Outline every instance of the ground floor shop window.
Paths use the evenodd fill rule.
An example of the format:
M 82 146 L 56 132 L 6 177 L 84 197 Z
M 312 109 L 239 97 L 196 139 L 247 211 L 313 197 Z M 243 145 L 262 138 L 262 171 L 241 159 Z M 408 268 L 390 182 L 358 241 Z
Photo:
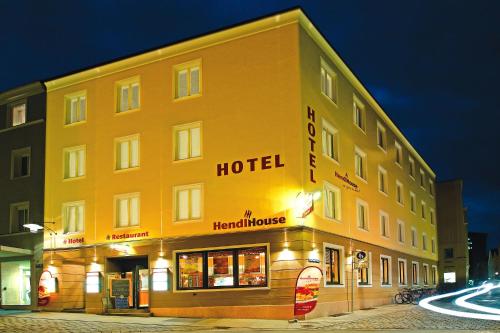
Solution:
M 366 252 L 366 257 L 358 262 L 358 285 L 363 286 L 371 286 L 371 252 Z
M 2 262 L 0 267 L 2 292 L 1 293 L 1 305 L 31 305 L 31 264 L 29 260 Z
M 340 249 L 331 248 L 325 247 L 325 271 L 326 277 L 325 275 L 327 285 L 334 285 L 341 284 L 341 265 L 340 261 L 341 253 Z
M 437 279 L 438 281 L 437 274 L 437 267 L 433 265 L 432 268 L 432 284 L 435 285 L 437 284 Z
M 405 285 L 407 284 L 406 277 L 406 260 L 402 259 L 398 259 L 398 263 L 399 279 L 399 284 L 401 285 Z
M 423 281 L 424 285 L 428 285 L 428 280 L 429 268 L 428 264 L 423 264 Z
M 416 262 L 412 262 L 412 281 L 413 285 L 418 285 L 419 283 L 419 274 L 418 269 L 419 271 L 418 263 Z
M 390 263 L 391 258 L 387 256 L 381 256 L 381 284 L 384 285 L 391 285 L 391 261 Z
M 181 290 L 198 289 L 234 288 L 243 287 L 267 287 L 267 247 L 256 247 L 254 248 L 226 249 L 179 253 L 176 255 L 178 275 L 177 280 L 177 288 Z

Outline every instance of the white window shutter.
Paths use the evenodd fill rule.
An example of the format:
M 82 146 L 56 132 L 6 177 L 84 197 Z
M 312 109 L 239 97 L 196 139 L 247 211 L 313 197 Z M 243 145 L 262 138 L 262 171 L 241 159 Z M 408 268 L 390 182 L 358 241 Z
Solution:
M 191 217 L 196 219 L 201 217 L 201 190 L 198 188 L 193 188 L 195 189 L 191 189 Z
M 131 160 L 130 165 L 131 167 L 135 167 L 139 166 L 139 141 L 138 139 L 134 139 L 132 140 L 131 141 Z
M 179 220 L 185 220 L 189 218 L 189 190 L 180 190 L 179 192 L 178 190 L 177 205 L 177 216 Z
M 191 139 L 191 156 L 189 157 L 197 157 L 201 156 L 201 142 L 200 129 L 199 127 L 195 127 L 190 129 Z
M 199 68 L 197 67 L 193 67 L 190 71 L 190 95 L 194 95 L 199 93 Z
M 183 97 L 187 96 L 187 70 L 182 70 L 178 72 L 177 83 L 177 97 Z
M 177 151 L 177 159 L 182 160 L 182 159 L 186 159 L 190 156 L 188 156 L 189 152 L 189 145 L 188 147 L 189 141 L 188 135 L 188 130 L 179 130 L 177 136 L 178 134 Z

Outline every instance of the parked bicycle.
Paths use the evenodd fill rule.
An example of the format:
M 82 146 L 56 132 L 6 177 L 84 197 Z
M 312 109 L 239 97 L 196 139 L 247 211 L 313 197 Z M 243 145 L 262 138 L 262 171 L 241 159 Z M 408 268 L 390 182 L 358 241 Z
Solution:
M 434 288 L 403 288 L 394 296 L 396 304 L 418 304 L 420 300 L 433 295 L 437 294 L 437 290 Z

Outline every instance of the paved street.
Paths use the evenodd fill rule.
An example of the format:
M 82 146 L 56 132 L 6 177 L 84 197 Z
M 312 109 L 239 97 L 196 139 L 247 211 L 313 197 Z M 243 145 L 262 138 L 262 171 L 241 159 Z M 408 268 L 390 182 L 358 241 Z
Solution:
M 382 331 L 399 329 L 405 332 L 430 332 L 438 330 L 445 330 L 449 332 L 471 330 L 478 332 L 500 332 L 500 322 L 460 318 L 434 313 L 413 305 L 389 305 L 375 309 L 358 311 L 353 314 L 348 314 L 335 317 L 327 317 L 292 323 L 280 320 L 208 319 L 172 318 L 158 317 L 146 318 L 105 316 L 82 314 L 45 312 L 39 313 L 15 313 L 4 311 L 0 316 L 0 332 L 18 333 L 31 332 L 65 333 L 74 332 L 104 332 L 108 333 L 121 332 L 171 332 L 183 331 L 192 332 L 215 331 L 233 332 L 252 331 L 269 331 L 280 332 L 301 331 L 305 332 L 313 330 L 333 332 L 334 331 L 346 332 L 353 331 L 359 332 Z

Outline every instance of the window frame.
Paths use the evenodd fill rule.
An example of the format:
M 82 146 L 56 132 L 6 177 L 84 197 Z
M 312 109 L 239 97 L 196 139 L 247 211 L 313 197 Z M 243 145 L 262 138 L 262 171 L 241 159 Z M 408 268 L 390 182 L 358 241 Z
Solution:
M 419 264 L 420 263 L 416 261 L 412 261 L 412 286 L 416 286 L 420 285 L 420 273 L 419 268 L 420 270 Z M 416 282 L 415 279 L 415 272 L 416 274 Z M 416 270 L 414 270 L 414 267 L 416 267 Z
M 63 126 L 66 127 L 70 127 L 86 123 L 87 121 L 87 116 L 88 102 L 87 91 L 85 90 L 75 92 L 71 93 L 64 96 L 64 109 Z M 70 104 L 72 99 L 77 98 L 78 100 L 78 114 L 81 114 L 80 104 L 80 100 L 82 97 L 85 98 L 85 109 L 84 113 L 86 117 L 82 120 L 71 122 L 67 122 L 68 112 L 71 112 L 71 110 L 67 108 Z
M 114 138 L 114 173 L 120 173 L 140 169 L 141 165 L 141 144 L 140 133 L 129 135 L 121 137 Z M 125 142 L 129 142 L 129 160 L 128 158 L 129 167 L 127 168 L 118 167 L 118 163 L 121 162 L 121 148 L 120 144 Z M 130 166 L 131 164 L 132 145 L 131 144 L 133 140 L 137 140 L 137 144 L 138 148 L 137 154 L 138 166 Z M 118 155 L 120 151 L 120 159 Z
M 9 119 L 8 123 L 8 127 L 12 128 L 24 125 L 24 124 L 28 123 L 28 119 L 27 115 L 28 111 L 28 106 L 27 99 L 21 99 L 12 102 L 8 104 L 7 108 L 8 110 L 8 115 Z M 19 123 L 14 125 L 14 109 L 24 104 L 24 122 Z
M 142 102 L 141 94 L 142 94 L 141 80 L 140 75 L 136 75 L 131 77 L 120 80 L 115 82 L 115 103 L 114 114 L 115 116 L 119 115 L 132 113 L 135 112 L 140 111 Z M 122 91 L 124 86 L 128 87 L 129 92 L 127 97 L 128 101 L 127 106 L 129 107 L 125 110 L 121 110 L 121 103 Z M 138 99 L 137 103 L 138 105 L 136 108 L 132 108 L 132 86 L 136 84 L 138 85 Z
M 22 208 L 27 210 L 27 223 L 30 223 L 30 201 L 21 201 L 23 202 L 18 202 L 10 203 L 9 206 L 9 234 L 13 234 L 26 233 L 30 230 L 14 232 L 12 227 L 13 223 L 13 213 L 15 209 L 17 214 L 18 208 Z M 19 227 L 19 221 L 17 221 L 18 225 Z
M 367 174 L 367 154 L 362 150 L 359 147 L 355 146 L 354 159 L 354 172 L 356 177 L 362 181 L 366 183 L 368 183 Z M 361 175 L 358 175 L 358 172 L 356 162 L 356 156 L 360 156 L 361 160 Z
M 340 188 L 324 180 L 323 193 L 324 193 L 323 198 L 323 217 L 326 219 L 337 222 L 341 222 L 342 218 L 342 199 L 341 192 Z M 327 191 L 334 192 L 335 194 L 335 200 L 334 204 L 335 206 L 334 213 L 337 212 L 337 214 L 333 216 L 329 216 L 327 210 L 327 199 L 328 201 Z
M 386 212 L 382 210 L 379 210 L 379 217 L 380 231 L 380 235 L 384 238 L 389 239 L 390 237 L 390 229 L 389 214 Z M 386 233 L 385 235 L 384 235 L 382 227 L 382 217 L 385 217 L 386 227 L 385 229 Z
M 425 184 L 425 172 L 421 167 L 419 170 L 419 175 L 420 179 L 419 180 L 419 184 L 422 190 L 426 191 Z
M 87 168 L 86 166 L 87 162 L 86 145 L 79 145 L 75 146 L 67 147 L 63 148 L 63 154 L 62 162 L 63 166 L 62 171 L 63 181 L 71 181 L 75 180 L 84 179 L 87 175 Z M 78 175 L 79 161 L 77 166 L 76 173 L 77 175 L 74 177 L 69 177 L 71 176 L 66 177 L 66 154 L 68 154 L 75 151 L 80 151 L 78 150 L 83 150 L 84 154 L 83 173 L 83 175 L 79 176 Z M 68 175 L 70 170 L 69 169 L 69 164 L 68 167 Z
M 418 235 L 417 230 L 416 228 L 412 226 L 411 229 L 411 245 L 414 249 L 418 248 Z
M 422 234 L 422 251 L 426 252 L 428 251 L 427 242 L 427 235 L 424 231 Z
M 202 59 L 198 58 L 189 61 L 174 65 L 172 70 L 173 76 L 172 81 L 173 95 L 173 101 L 180 101 L 184 100 L 198 97 L 202 96 L 203 92 L 203 78 Z M 184 96 L 178 96 L 178 73 L 185 70 L 187 71 L 186 80 L 187 87 L 186 87 L 188 93 Z M 198 67 L 198 93 L 192 94 L 191 91 L 191 69 Z
M 387 131 L 384 125 L 378 120 L 377 119 L 376 139 L 377 147 L 383 151 L 385 153 L 387 153 Z M 379 142 L 379 139 L 383 140 L 381 141 L 383 142 Z
M 78 200 L 80 201 L 64 202 L 62 205 L 62 211 L 61 215 L 63 235 L 69 235 L 80 234 L 85 232 L 85 219 L 86 215 L 85 208 L 85 200 Z M 79 205 L 83 206 L 83 226 L 82 230 L 76 231 L 72 231 L 66 232 L 66 222 L 67 215 L 66 211 L 67 207 L 76 206 L 81 206 Z
M 366 110 L 365 105 L 354 93 L 353 95 L 353 124 L 366 135 Z M 360 114 L 361 126 L 359 126 L 358 121 L 357 113 L 357 109 L 361 110 L 360 111 Z
M 327 97 L 329 101 L 331 101 L 336 107 L 338 104 L 338 76 L 336 72 L 332 68 L 323 58 L 320 58 L 320 91 L 323 96 Z M 331 81 L 331 97 L 326 90 L 326 81 L 328 75 Z M 324 77 L 323 75 L 324 72 Z
M 392 257 L 387 255 L 381 254 L 380 255 L 380 286 L 383 288 L 388 287 L 392 287 Z M 388 267 L 387 268 L 388 275 L 387 278 L 387 283 L 384 283 L 383 266 L 384 259 L 385 260 L 387 260 Z
M 388 188 L 388 173 L 386 169 L 379 165 L 378 168 L 378 192 L 387 197 L 389 195 Z M 384 187 L 382 190 L 381 186 L 383 183 Z
M 423 285 L 425 286 L 429 286 L 429 272 L 430 272 L 429 268 L 429 264 L 425 263 L 422 264 L 423 272 Z
M 327 249 L 335 250 L 339 251 L 339 262 L 338 266 L 339 274 L 339 283 L 328 283 L 326 276 L 326 271 L 327 269 L 326 264 L 326 260 L 323 260 L 323 270 L 325 275 L 324 280 L 323 286 L 329 288 L 341 288 L 345 287 L 345 250 L 344 246 L 329 243 L 323 242 L 323 259 L 325 259 Z
M 406 235 L 405 222 L 399 219 L 397 219 L 397 240 L 399 244 L 405 244 L 406 242 Z M 402 226 L 401 231 L 402 231 L 400 234 L 400 226 Z
M 438 284 L 439 276 L 438 271 L 438 267 L 435 265 L 431 265 L 431 277 L 432 285 L 435 286 Z
M 434 208 L 430 207 L 429 208 L 429 214 L 430 222 L 431 226 L 435 226 L 436 224 L 436 216 Z
M 408 284 L 407 264 L 407 259 L 403 258 L 398 258 L 398 283 L 400 287 L 407 286 Z M 403 269 L 404 281 L 401 281 L 401 263 L 403 263 Z
M 361 230 L 365 232 L 369 232 L 370 230 L 369 215 L 369 207 L 367 202 L 361 199 L 357 198 L 356 199 L 356 225 L 359 231 L 360 230 Z M 362 228 L 359 224 L 360 220 L 358 219 L 360 218 L 359 213 L 359 208 L 360 206 L 364 207 L 364 223 Z
M 372 253 L 369 251 L 367 251 L 367 261 L 368 265 L 367 272 L 367 277 L 368 281 L 366 283 L 360 282 L 360 271 L 359 266 L 357 270 L 356 268 L 357 276 L 357 280 L 356 278 L 358 288 L 371 288 L 373 285 L 373 276 L 372 257 Z
M 410 156 L 408 157 L 409 165 L 409 177 L 413 180 L 415 180 L 416 174 L 416 168 L 414 159 Z
M 431 253 L 434 254 L 436 253 L 436 242 L 434 237 L 431 237 Z
M 116 230 L 136 228 L 140 228 L 141 224 L 141 192 L 130 192 L 132 193 L 127 193 L 114 195 L 113 200 L 113 221 L 114 221 L 113 225 L 113 229 Z M 119 226 L 118 223 L 119 219 L 118 208 L 118 202 L 125 199 L 129 200 L 133 198 L 138 198 L 137 217 L 137 225 L 131 225 L 130 222 L 131 218 L 130 217 L 130 207 L 128 207 L 129 221 L 128 225 L 124 226 Z M 130 203 L 127 204 L 130 205 Z
M 257 243 L 255 244 L 248 244 L 229 246 L 204 248 L 182 249 L 175 250 L 172 252 L 173 264 L 173 280 L 172 284 L 174 293 L 183 293 L 223 291 L 232 291 L 237 290 L 241 291 L 246 290 L 271 290 L 270 247 L 269 243 Z M 234 286 L 208 287 L 208 252 L 227 251 L 233 251 L 233 267 L 238 267 L 238 255 L 234 255 L 240 250 L 252 249 L 255 248 L 265 248 L 266 252 L 265 268 L 266 280 L 266 286 L 239 286 L 239 269 L 233 270 Z M 202 253 L 202 263 L 203 287 L 193 288 L 179 288 L 179 256 L 183 254 L 191 254 L 194 253 Z
M 396 179 L 396 193 L 395 198 L 396 196 L 396 201 L 400 206 L 404 207 L 405 200 L 404 199 L 404 187 L 403 183 Z M 398 200 L 398 186 L 400 190 L 399 192 L 401 201 Z
M 416 201 L 416 196 L 414 192 L 410 191 L 410 212 L 415 215 L 416 215 L 417 204 Z
M 339 150 L 340 145 L 339 140 L 339 131 L 332 125 L 326 120 L 322 117 L 322 132 L 321 136 L 322 140 L 322 153 L 324 157 L 338 164 L 340 163 L 339 153 L 340 149 Z M 330 156 L 328 153 L 326 144 L 323 133 L 324 132 L 331 135 L 333 140 L 333 144 L 332 147 L 334 156 Z
M 395 141 L 395 154 L 396 152 L 395 159 L 395 164 L 401 168 L 403 168 L 403 151 L 402 146 L 399 142 Z M 397 157 L 399 151 L 400 158 L 399 163 Z
M 427 209 L 426 204 L 424 200 L 421 200 L 421 217 L 425 222 L 427 214 Z
M 172 159 L 174 163 L 178 163 L 198 160 L 203 158 L 203 131 L 202 120 L 194 122 L 183 124 L 173 126 L 172 132 L 173 138 L 172 136 L 173 144 L 172 155 Z M 185 130 L 189 131 L 188 132 L 188 157 L 184 159 L 177 159 L 178 149 L 178 133 Z M 199 144 L 200 150 L 200 155 L 192 157 L 192 146 L 191 129 L 199 127 L 200 135 L 200 140 Z
M 15 180 L 25 178 L 27 178 L 31 176 L 31 146 L 20 148 L 19 148 L 11 150 L 10 176 L 10 180 Z M 28 156 L 28 171 L 26 175 L 16 176 L 15 175 L 15 161 L 16 157 L 20 157 L 21 159 L 26 156 Z
M 172 211 L 173 215 L 173 223 L 180 223 L 199 222 L 204 220 L 204 183 L 192 183 L 194 184 L 178 185 L 173 185 L 173 207 Z M 178 209 L 177 205 L 178 197 L 178 191 L 182 191 L 185 190 L 189 190 L 188 203 L 188 211 L 189 217 L 186 219 L 178 219 Z M 200 189 L 200 218 L 191 218 L 191 189 Z

